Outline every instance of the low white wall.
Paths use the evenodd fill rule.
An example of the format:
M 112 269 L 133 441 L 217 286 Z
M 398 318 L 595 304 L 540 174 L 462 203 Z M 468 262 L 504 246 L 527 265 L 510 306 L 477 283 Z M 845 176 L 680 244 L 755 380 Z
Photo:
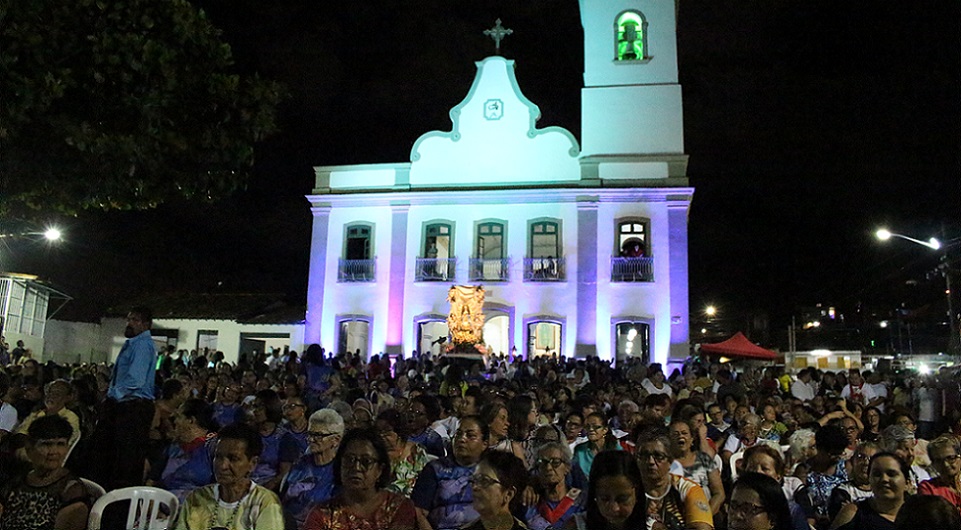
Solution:
M 41 361 L 53 360 L 59 364 L 80 363 L 96 363 L 106 361 L 109 350 L 103 340 L 101 325 L 96 323 L 62 321 L 57 320 L 50 320 L 46 322 L 45 333 Z

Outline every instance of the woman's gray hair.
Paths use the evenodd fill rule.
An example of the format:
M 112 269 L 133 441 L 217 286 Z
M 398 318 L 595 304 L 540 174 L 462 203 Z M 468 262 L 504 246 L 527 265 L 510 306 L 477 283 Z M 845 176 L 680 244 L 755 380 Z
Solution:
M 797 462 L 804 458 L 807 451 L 814 445 L 816 435 L 814 431 L 810 429 L 799 429 L 792 434 L 789 439 L 790 448 L 789 453 L 793 461 Z
M 335 401 L 328 407 L 320 410 L 310 415 L 309 423 L 314 423 L 315 417 L 318 422 L 328 422 L 327 425 L 340 425 L 339 432 L 344 432 L 344 424 L 354 419 L 354 412 L 347 403 L 340 401 Z M 333 413 L 337 418 L 335 419 L 329 414 Z M 319 416 L 320 412 L 324 412 L 324 416 Z
M 761 419 L 758 415 L 753 413 L 749 413 L 744 416 L 740 422 L 742 426 L 752 425 L 759 428 L 761 423 Z
M 570 448 L 567 443 L 555 442 L 547 442 L 537 447 L 536 456 L 540 457 L 549 450 L 558 450 L 562 453 L 565 463 L 571 464 L 573 456 Z
M 950 434 L 943 434 L 928 443 L 927 450 L 929 458 L 932 458 L 932 453 L 938 451 L 949 448 L 953 448 L 956 454 L 961 454 L 961 438 L 959 438 Z
M 898 446 L 901 442 L 915 439 L 915 434 L 904 426 L 900 425 L 891 425 L 882 431 L 880 440 L 881 446 L 884 451 L 892 452 L 896 450 Z
M 345 429 L 345 422 L 341 415 L 336 411 L 330 408 L 316 410 L 309 418 L 309 425 L 314 426 L 322 427 L 325 432 L 332 433 L 343 433 Z

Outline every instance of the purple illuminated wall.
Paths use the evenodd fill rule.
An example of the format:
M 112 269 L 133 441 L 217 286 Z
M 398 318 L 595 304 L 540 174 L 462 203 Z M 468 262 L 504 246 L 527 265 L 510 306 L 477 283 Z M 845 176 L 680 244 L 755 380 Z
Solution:
M 689 298 L 688 275 L 688 233 L 687 228 L 689 204 L 689 199 L 669 204 L 668 209 L 669 238 L 670 242 L 669 249 L 671 333 L 671 339 L 670 358 L 685 358 L 689 353 Z M 657 362 L 664 362 L 660 358 Z
M 305 316 L 305 344 L 317 343 L 322 345 L 320 333 L 322 321 L 325 285 L 327 244 L 329 226 L 330 206 L 312 208 L 313 218 L 311 241 L 311 256 L 309 270 L 307 300 L 307 312 Z M 336 345 L 332 343 L 327 343 L 327 347 L 332 349 Z
M 403 355 L 404 351 L 403 340 L 404 314 L 405 281 L 407 250 L 408 205 L 396 205 L 392 207 L 391 253 L 389 275 L 388 307 L 387 330 L 385 352 L 392 355 Z
M 574 355 L 578 357 L 584 357 L 597 354 L 596 339 L 597 281 L 597 260 L 598 212 L 596 203 L 578 203 L 578 222 L 577 230 L 578 238 L 577 271 L 577 337 Z

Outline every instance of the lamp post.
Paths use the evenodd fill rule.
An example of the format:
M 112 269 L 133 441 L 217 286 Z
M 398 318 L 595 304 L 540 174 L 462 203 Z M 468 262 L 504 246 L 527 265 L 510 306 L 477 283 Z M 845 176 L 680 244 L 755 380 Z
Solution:
M 882 241 L 887 241 L 893 237 L 903 239 L 926 247 L 935 251 L 942 250 L 941 261 L 938 267 L 945 279 L 945 292 L 947 300 L 947 309 L 950 333 L 948 347 L 949 353 L 957 353 L 960 338 L 954 311 L 953 304 L 951 278 L 946 246 L 942 245 L 940 241 L 934 237 L 930 238 L 927 242 L 904 235 L 891 232 L 883 228 L 876 231 L 875 236 Z

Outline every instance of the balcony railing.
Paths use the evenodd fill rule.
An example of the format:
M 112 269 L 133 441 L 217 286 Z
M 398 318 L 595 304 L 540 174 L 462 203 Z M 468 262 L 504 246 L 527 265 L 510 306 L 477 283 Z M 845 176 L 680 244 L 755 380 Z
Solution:
M 372 282 L 375 280 L 376 268 L 376 259 L 346 259 L 340 258 L 338 266 L 338 282 Z
M 565 279 L 566 267 L 566 261 L 564 257 L 552 258 L 524 258 L 524 281 L 533 282 L 547 282 L 562 281 Z
M 496 259 L 470 258 L 469 263 L 469 271 L 470 281 L 509 281 L 510 258 Z
M 415 258 L 415 281 L 448 281 L 455 279 L 456 263 L 456 258 Z
M 654 282 L 654 277 L 653 270 L 654 258 L 650 257 L 611 257 L 611 282 Z

